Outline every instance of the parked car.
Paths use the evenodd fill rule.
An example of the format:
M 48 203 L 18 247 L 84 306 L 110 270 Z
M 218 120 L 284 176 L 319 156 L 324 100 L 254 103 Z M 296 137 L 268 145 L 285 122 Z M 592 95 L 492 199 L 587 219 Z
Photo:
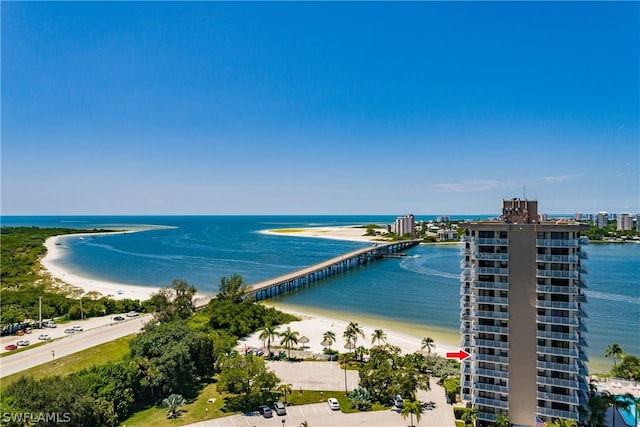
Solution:
M 81 327 L 82 326 L 76 325 L 71 328 L 72 329 L 77 332 L 79 332 L 83 331 L 83 328 Z
M 131 311 L 125 314 L 127 315 L 125 316 L 130 317 L 135 317 L 139 315 L 140 314 L 136 311 Z
M 277 415 L 282 416 L 282 415 L 286 415 L 286 410 L 284 405 L 282 402 L 276 401 L 278 402 L 274 402 L 273 406 L 275 411 Z
M 17 346 L 28 346 L 30 344 L 29 340 L 21 340 L 17 342 Z
M 123 321 L 126 319 L 122 316 L 115 316 L 113 319 L 113 320 L 118 321 Z
M 274 415 L 273 414 L 270 408 L 266 405 L 260 405 L 260 407 L 258 409 L 259 413 L 265 417 L 266 418 L 270 418 Z
M 43 323 L 44 328 L 45 327 L 52 328 L 57 328 L 57 324 L 53 321 L 47 321 Z
M 338 400 L 335 398 L 329 398 L 327 401 L 330 408 L 330 409 L 335 410 L 340 410 L 340 406 Z
M 51 336 L 47 334 L 43 334 L 39 335 L 38 339 L 41 340 L 50 340 L 51 338 Z
M 396 395 L 394 399 L 394 405 L 398 408 L 400 409 L 403 408 L 404 404 L 403 399 L 400 395 Z
M 10 350 L 8 351 L 15 350 L 19 347 L 18 346 L 14 344 L 10 344 L 10 345 L 5 346 L 5 350 Z

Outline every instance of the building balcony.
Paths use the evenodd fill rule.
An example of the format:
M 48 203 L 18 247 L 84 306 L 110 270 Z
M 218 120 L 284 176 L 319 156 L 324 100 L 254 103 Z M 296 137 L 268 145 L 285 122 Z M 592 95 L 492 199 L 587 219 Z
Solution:
M 563 294 L 570 295 L 578 295 L 578 288 L 574 286 L 563 286 L 541 285 L 536 285 L 536 292 L 543 293 Z
M 577 380 L 561 379 L 546 377 L 538 376 L 535 382 L 539 385 L 551 386 L 568 388 L 573 389 L 579 389 L 579 383 Z
M 575 281 L 574 283 L 580 288 L 588 288 L 588 282 L 585 280 L 587 279 L 580 278 L 580 279 Z
M 497 399 L 493 399 L 477 397 L 475 395 L 471 397 L 471 401 L 474 406 L 484 406 L 503 409 L 508 409 L 508 402 Z
M 576 248 L 580 246 L 580 241 L 577 239 L 536 239 L 536 247 L 561 247 L 565 248 L 568 247 L 572 247 Z
M 479 353 L 477 353 L 473 356 L 476 361 L 481 361 L 494 363 L 505 364 L 509 364 L 509 358 L 500 356 L 483 354 Z
M 580 237 L 578 240 L 581 245 L 589 245 L 589 241 L 588 237 Z
M 494 370 L 481 368 L 477 368 L 471 372 L 475 376 L 481 376 L 490 378 L 501 379 L 508 379 L 509 375 L 507 371 Z
M 474 252 L 472 256 L 473 256 L 474 259 L 479 260 L 483 260 L 504 261 L 508 261 L 509 258 L 508 253 L 486 252 Z
M 589 255 L 587 251 L 581 250 L 579 253 L 579 258 L 583 260 L 585 260 L 589 259 Z
M 483 383 L 479 382 L 475 382 L 473 386 L 473 390 L 478 390 L 491 392 L 503 394 L 508 394 L 510 389 L 506 386 L 499 386 L 499 385 Z
M 556 309 L 569 310 L 574 311 L 578 311 L 578 304 L 575 302 L 562 302 L 558 301 L 540 300 L 536 300 L 536 308 Z
M 579 400 L 577 395 L 565 395 L 548 392 L 542 392 L 538 391 L 537 396 L 538 400 L 543 400 L 548 401 L 568 404 L 575 405 L 579 405 Z
M 569 349 L 571 348 L 562 348 L 547 346 L 537 346 L 537 354 L 545 354 L 561 356 L 577 358 L 579 355 L 578 350 L 575 348 Z
M 477 318 L 483 318 L 494 319 L 507 320 L 508 318 L 508 312 L 492 311 L 491 311 L 472 310 L 472 315 L 476 317 Z
M 471 254 L 471 253 L 470 249 L 465 246 L 461 246 L 463 247 L 460 247 L 459 254 L 463 256 L 466 256 Z
M 537 331 L 536 336 L 538 338 L 557 340 L 560 341 L 579 342 L 579 336 L 577 332 L 565 333 L 556 332 L 548 331 Z
M 575 270 L 556 270 L 536 269 L 536 276 L 539 278 L 551 278 L 572 279 L 579 279 L 579 273 Z
M 472 237 L 471 242 L 477 246 L 508 246 L 508 239 L 492 238 L 473 238 Z
M 471 262 L 465 259 L 462 259 L 459 264 L 460 268 L 463 269 L 471 268 Z
M 553 263 L 565 263 L 574 264 L 579 261 L 579 257 L 576 255 L 555 255 L 539 254 L 535 257 L 537 262 Z
M 471 287 L 475 289 L 499 290 L 509 290 L 509 284 L 505 282 L 488 282 L 484 281 L 472 280 L 471 283 Z
M 509 302 L 508 298 L 495 297 L 491 296 L 482 296 L 472 295 L 471 297 L 471 301 L 475 303 L 489 304 L 500 305 L 507 305 L 510 303 Z
M 494 326 L 482 325 L 474 325 L 472 329 L 473 333 L 491 333 L 495 334 L 508 335 L 509 333 L 509 328 L 507 327 Z
M 589 272 L 587 266 L 585 265 L 580 264 L 577 269 L 581 274 L 589 274 Z
M 463 295 L 471 295 L 471 287 L 465 282 L 466 283 L 462 283 L 460 287 L 460 294 Z
M 547 417 L 556 418 L 560 418 L 574 420 L 579 420 L 579 414 L 576 408 L 575 412 L 570 411 L 566 411 L 549 408 L 543 407 L 537 407 L 537 415 Z
M 537 315 L 535 320 L 539 323 L 561 325 L 578 326 L 578 321 L 575 316 L 567 317 L 549 316 L 545 316 Z
M 472 269 L 471 273 L 476 275 L 480 274 L 485 275 L 491 275 L 508 276 L 509 274 L 509 269 L 507 268 L 484 267 L 483 267 L 477 267 L 473 269 Z
M 477 414 L 477 419 L 482 421 L 495 422 L 496 416 L 496 414 L 488 412 L 480 411 Z
M 576 363 L 563 364 L 550 362 L 541 361 L 537 361 L 536 364 L 537 369 L 548 370 L 577 374 L 579 370 Z
M 508 350 L 509 348 L 509 343 L 496 340 L 475 339 L 475 337 L 472 341 L 473 345 L 477 347 L 481 347 L 499 349 L 503 349 Z

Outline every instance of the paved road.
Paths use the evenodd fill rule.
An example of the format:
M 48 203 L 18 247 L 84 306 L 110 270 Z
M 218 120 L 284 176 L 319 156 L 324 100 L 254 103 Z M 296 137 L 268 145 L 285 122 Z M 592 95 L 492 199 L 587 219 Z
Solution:
M 31 334 L 27 334 L 21 337 L 2 337 L 2 349 L 5 353 L 4 347 L 21 339 L 28 339 L 32 345 L 37 342 L 43 342 L 38 340 L 38 336 L 43 333 L 51 335 L 52 339 L 43 345 L 10 355 L 6 355 L 0 359 L 0 377 L 4 377 L 33 367 L 51 361 L 55 358 L 66 356 L 124 336 L 139 332 L 143 325 L 153 317 L 149 315 L 139 316 L 117 323 L 110 318 L 96 318 L 81 322 L 76 322 L 72 324 L 60 325 L 56 328 L 45 328 L 41 330 L 34 330 Z M 81 332 L 69 335 L 64 333 L 64 329 L 71 327 L 73 325 L 81 325 L 85 330 Z

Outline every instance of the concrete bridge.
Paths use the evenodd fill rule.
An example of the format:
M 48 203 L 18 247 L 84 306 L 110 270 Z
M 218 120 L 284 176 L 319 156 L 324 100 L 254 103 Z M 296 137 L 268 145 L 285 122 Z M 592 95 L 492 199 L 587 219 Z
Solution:
M 287 274 L 253 284 L 248 286 L 246 296 L 253 297 L 258 301 L 277 295 L 283 294 L 304 286 L 308 286 L 315 282 L 347 270 L 399 252 L 419 244 L 421 240 L 416 239 L 386 243 L 375 243 L 371 246 L 352 251 L 325 261 Z

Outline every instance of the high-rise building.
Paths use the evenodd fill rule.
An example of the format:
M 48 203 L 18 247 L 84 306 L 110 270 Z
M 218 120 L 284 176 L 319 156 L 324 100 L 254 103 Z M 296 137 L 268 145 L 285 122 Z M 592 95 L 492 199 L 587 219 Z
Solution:
M 587 242 L 579 234 L 589 226 L 572 220 L 540 221 L 536 201 L 513 199 L 504 201 L 500 220 L 460 223 L 459 227 L 464 230 L 461 269 L 461 320 L 462 348 L 473 356 L 462 362 L 462 397 L 478 410 L 478 419 L 491 422 L 499 412 L 507 415 L 514 426 L 536 426 L 538 422 L 560 418 L 580 420 L 579 408 L 586 404 L 588 390 L 584 333 L 586 329 L 583 320 L 586 316 L 584 309 L 586 281 L 582 277 L 587 272 L 581 262 L 587 257 L 581 246 Z
M 621 215 L 617 217 L 617 231 L 626 231 L 633 230 L 633 220 L 634 220 L 633 216 L 629 213 L 622 213 Z
M 608 213 L 603 211 L 600 211 L 594 220 L 594 225 L 598 228 L 603 228 L 607 227 L 608 223 Z
M 402 236 L 408 234 L 413 236 L 415 233 L 415 219 L 414 215 L 410 214 L 403 217 L 397 217 L 395 223 L 395 228 L 397 236 Z

